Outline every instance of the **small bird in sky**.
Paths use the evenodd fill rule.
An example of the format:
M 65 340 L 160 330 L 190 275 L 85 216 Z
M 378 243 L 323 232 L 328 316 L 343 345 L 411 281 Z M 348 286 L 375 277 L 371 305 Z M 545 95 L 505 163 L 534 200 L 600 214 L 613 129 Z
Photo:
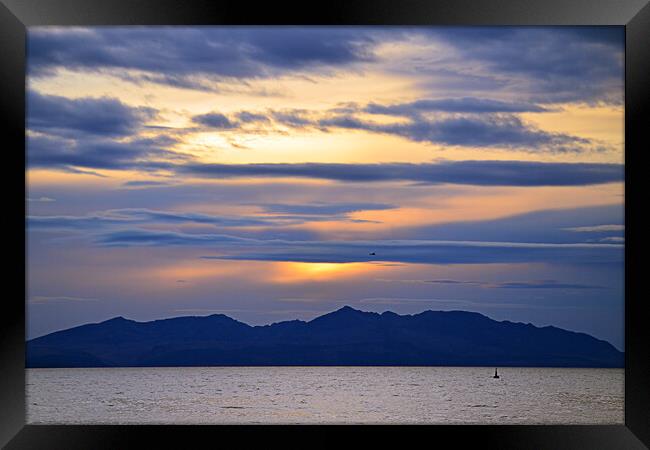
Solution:
M 372 252 L 368 255 L 373 256 L 377 255 L 376 254 L 375 252 Z

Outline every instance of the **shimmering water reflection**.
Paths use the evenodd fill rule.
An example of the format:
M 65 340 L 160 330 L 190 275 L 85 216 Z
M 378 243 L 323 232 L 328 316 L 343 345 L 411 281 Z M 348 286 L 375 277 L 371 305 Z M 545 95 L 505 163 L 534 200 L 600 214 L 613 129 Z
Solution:
M 500 379 L 492 379 L 494 368 L 436 367 L 206 367 L 202 368 L 104 368 L 82 369 L 27 369 L 27 422 L 34 424 L 173 424 L 268 423 L 427 423 L 450 424 L 623 424 L 624 370 L 613 369 L 499 368 Z

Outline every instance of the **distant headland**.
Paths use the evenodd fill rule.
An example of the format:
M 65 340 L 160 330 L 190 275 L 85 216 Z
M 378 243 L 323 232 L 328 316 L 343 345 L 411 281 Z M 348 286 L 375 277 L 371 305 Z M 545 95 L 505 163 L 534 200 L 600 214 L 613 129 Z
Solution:
M 399 315 L 389 311 L 382 313 L 365 312 L 347 306 L 309 321 L 292 320 L 261 326 L 251 326 L 221 314 L 199 317 L 181 317 L 145 322 L 138 322 L 119 317 L 95 324 L 88 324 L 49 334 L 27 342 L 26 367 L 138 367 L 171 366 L 420 366 L 624 367 L 624 354 L 607 342 L 583 333 L 572 332 L 552 326 L 538 327 L 528 324 L 493 320 L 479 313 L 460 311 L 427 311 L 413 315 Z

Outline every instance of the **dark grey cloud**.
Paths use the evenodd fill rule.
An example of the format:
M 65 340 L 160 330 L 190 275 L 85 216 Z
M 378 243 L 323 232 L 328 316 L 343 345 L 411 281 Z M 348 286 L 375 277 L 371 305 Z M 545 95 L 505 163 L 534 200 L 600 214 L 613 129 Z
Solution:
M 27 202 L 38 203 L 49 203 L 54 202 L 57 200 L 55 199 L 50 197 L 44 196 L 40 196 L 38 197 L 27 197 L 26 200 Z
M 432 120 L 423 118 L 413 118 L 410 123 L 382 124 L 366 122 L 350 116 L 342 116 L 321 120 L 317 123 L 322 127 L 334 127 L 360 130 L 397 135 L 413 141 L 453 146 L 488 147 L 501 147 L 526 150 L 560 152 L 578 152 L 586 150 L 590 147 L 591 142 L 586 139 L 559 133 L 551 133 L 538 129 L 526 124 L 518 117 L 514 115 L 484 115 L 478 116 L 450 117 Z
M 591 45 L 598 44 L 607 46 L 613 49 L 621 49 L 625 42 L 624 27 L 620 26 L 473 26 L 471 27 L 430 27 L 425 30 L 430 34 L 462 47 L 472 44 L 488 46 L 501 44 L 513 40 L 526 43 L 538 41 L 543 37 L 554 40 L 547 45 L 555 45 L 556 41 L 562 42 L 566 45 L 573 43 L 580 45 L 584 44 Z M 543 46 L 545 42 L 537 42 L 536 46 Z
M 133 181 L 128 181 L 122 184 L 123 187 L 130 188 L 141 188 L 160 187 L 171 186 L 175 184 L 170 181 L 146 180 L 131 180 Z
M 46 304 L 50 303 L 71 302 L 97 302 L 102 300 L 95 298 L 79 297 L 65 296 L 34 296 L 29 298 L 30 304 Z
M 451 146 L 494 147 L 531 151 L 564 152 L 579 152 L 605 149 L 601 145 L 590 140 L 566 134 L 546 132 L 526 123 L 514 113 L 528 111 L 546 111 L 546 109 L 529 104 L 510 103 L 484 99 L 465 99 L 424 100 L 410 103 L 390 105 L 371 104 L 366 106 L 352 104 L 336 107 L 327 111 L 310 111 L 302 109 L 271 111 L 267 114 L 240 112 L 236 116 L 248 115 L 254 116 L 254 120 L 238 122 L 219 113 L 208 114 L 194 117 L 195 122 L 216 128 L 228 129 L 254 122 L 271 122 L 298 129 L 311 128 L 327 132 L 333 128 L 356 130 L 399 136 L 412 141 Z M 408 122 L 379 123 L 358 118 L 357 113 L 366 112 L 409 118 Z M 445 112 L 444 116 L 426 117 L 427 112 Z
M 185 212 L 177 212 L 163 211 L 144 209 L 120 209 L 109 211 L 109 213 L 122 215 L 140 221 L 152 221 L 156 223 L 191 223 L 212 225 L 225 226 L 257 226 L 267 224 L 270 222 L 252 217 L 224 216 Z
M 411 181 L 432 184 L 440 184 L 445 183 L 484 186 L 579 186 L 623 181 L 624 167 L 618 164 L 568 163 L 546 163 L 527 161 L 444 161 L 435 163 L 411 164 L 403 163 L 362 164 L 311 163 L 285 164 L 203 164 L 191 163 L 173 166 L 179 172 L 209 178 L 258 177 L 292 177 L 326 179 L 347 182 Z
M 622 104 L 624 27 L 226 27 L 103 27 L 87 29 L 67 29 L 45 28 L 29 30 L 28 39 L 28 69 L 31 77 L 55 73 L 59 68 L 110 73 L 135 82 L 147 81 L 192 89 L 214 89 L 206 79 L 251 79 L 312 72 L 322 74 L 361 62 L 378 61 L 373 49 L 379 44 L 402 41 L 415 35 L 455 49 L 454 56 L 427 62 L 426 56 L 399 70 L 421 79 L 423 84 L 431 83 L 433 90 L 447 87 L 466 92 L 507 93 L 534 103 L 579 102 L 602 102 Z
M 394 205 L 379 203 L 321 203 L 316 202 L 307 204 L 280 204 L 278 203 L 258 205 L 268 213 L 312 215 L 342 215 L 354 212 L 373 210 L 384 210 L 398 208 L 398 206 Z
M 159 139 L 137 138 L 122 141 L 113 139 L 95 138 L 90 137 L 76 139 L 72 139 L 49 135 L 28 135 L 27 142 L 27 163 L 30 168 L 43 168 L 79 171 L 79 168 L 112 170 L 139 169 L 147 170 L 147 164 L 153 160 L 168 161 L 178 161 L 188 159 L 188 156 L 169 149 L 170 139 L 165 137 Z
M 103 217 L 99 215 L 77 216 L 45 216 L 33 215 L 27 217 L 26 223 L 29 230 L 40 229 L 62 230 L 64 229 L 81 230 L 96 229 L 100 227 L 104 227 L 110 224 L 123 224 L 131 221 L 124 219 Z
M 95 240 L 98 245 L 116 247 L 145 246 L 193 246 L 211 248 L 219 254 L 202 256 L 206 259 L 276 261 L 335 263 L 384 261 L 389 262 L 434 264 L 468 264 L 545 262 L 557 264 L 559 260 L 566 264 L 604 264 L 621 263 L 623 255 L 623 246 L 616 244 L 558 244 L 464 241 L 400 240 L 350 241 L 299 241 L 251 239 L 219 234 L 196 234 L 132 229 L 102 234 Z
M 624 206 L 620 204 L 605 205 L 577 208 L 541 210 L 487 220 L 473 221 L 457 221 L 438 224 L 404 228 L 391 230 L 391 237 L 399 239 L 474 240 L 496 241 L 557 243 L 594 242 L 603 237 L 603 232 L 598 230 L 577 233 L 571 229 L 578 228 L 591 229 L 596 225 L 604 223 L 614 224 L 624 224 Z M 623 237 L 623 228 L 619 225 L 619 231 L 607 234 Z
M 474 241 L 385 240 L 383 241 L 339 241 L 285 242 L 281 241 L 250 243 L 245 247 L 240 245 L 234 252 L 221 244 L 222 255 L 210 255 L 203 257 L 209 259 L 283 261 L 325 263 L 369 262 L 373 261 L 432 264 L 478 264 L 501 263 L 530 263 L 535 262 L 556 264 L 560 261 L 566 264 L 621 264 L 623 256 L 623 246 L 615 244 L 548 244 Z M 114 239 L 109 242 L 114 245 L 121 242 Z
M 406 282 L 415 282 L 428 283 L 446 285 L 481 285 L 482 282 L 473 281 L 457 280 L 442 279 L 438 280 L 406 280 Z M 391 279 L 387 281 L 392 281 Z
M 202 246 L 212 244 L 216 244 L 235 243 L 239 245 L 246 242 L 246 239 L 232 236 L 215 234 L 192 234 L 170 231 L 161 231 L 138 229 L 130 229 L 107 233 L 99 237 L 96 241 L 97 244 L 108 247 L 149 246 Z
M 587 289 L 602 289 L 602 286 L 591 285 L 575 283 L 565 283 L 552 280 L 543 280 L 541 281 L 517 282 L 508 282 L 498 283 L 488 286 L 501 289 L 580 289 L 578 290 Z
M 258 78 L 278 76 L 288 72 L 318 70 L 322 73 L 328 67 L 342 67 L 358 62 L 373 60 L 374 41 L 370 32 L 358 32 L 356 28 L 293 27 L 102 27 L 82 29 L 33 29 L 28 35 L 28 68 L 31 76 L 48 75 L 63 67 L 73 70 L 100 71 L 115 69 L 134 72 L 130 74 L 122 72 L 122 76 L 138 81 L 148 81 L 188 88 L 207 88 L 201 78 Z
M 76 173 L 99 174 L 83 169 L 98 169 L 117 170 L 138 168 L 140 162 L 152 160 L 177 161 L 187 159 L 189 156 L 176 152 L 170 149 L 179 140 L 172 134 L 160 135 L 153 137 L 142 137 L 138 134 L 145 127 L 145 123 L 157 115 L 156 109 L 144 107 L 131 107 L 116 99 L 107 97 L 70 99 L 65 97 L 45 95 L 32 91 L 28 94 L 27 117 L 28 134 L 27 141 L 27 163 L 29 167 L 39 167 L 62 170 Z
M 308 116 L 309 111 L 301 109 L 293 109 L 295 110 L 275 111 L 271 112 L 271 115 L 274 120 L 284 125 L 287 125 L 292 127 L 301 128 L 309 126 L 317 126 L 317 123 L 313 119 Z
M 566 228 L 567 231 L 570 231 L 584 233 L 601 233 L 618 232 L 622 232 L 625 230 L 625 226 L 622 224 L 606 224 L 602 225 L 598 225 L 584 226 L 578 227 L 574 227 Z
M 623 72 L 624 27 L 589 27 L 477 27 L 429 28 L 428 33 L 439 41 L 454 48 L 460 62 L 469 61 L 484 68 L 495 80 L 493 89 L 520 93 L 518 97 L 541 103 L 575 102 L 623 104 Z M 471 83 L 465 87 L 471 89 Z
M 468 97 L 461 98 L 424 99 L 411 102 L 386 105 L 371 103 L 364 108 L 364 111 L 373 114 L 394 115 L 412 117 L 423 113 L 430 112 L 467 113 L 497 113 L 501 112 L 510 113 L 533 112 L 546 112 L 548 109 L 532 103 L 516 102 L 510 102 L 491 99 Z
M 237 120 L 243 123 L 269 123 L 270 119 L 266 115 L 259 113 L 255 113 L 244 111 L 241 112 L 237 113 L 236 112 L 235 116 Z
M 86 98 L 72 99 L 60 96 L 44 95 L 34 91 L 29 91 L 27 98 L 27 127 L 31 130 L 68 137 L 83 136 L 95 136 L 118 137 L 132 134 L 146 122 L 156 116 L 157 110 L 146 107 L 131 107 L 116 99 L 107 97 L 97 98 Z
M 270 219 L 249 217 L 213 215 L 197 213 L 165 211 L 137 208 L 125 208 L 108 210 L 81 216 L 28 216 L 27 221 L 28 227 L 32 229 L 74 229 L 93 230 L 113 226 L 125 226 L 139 224 L 170 225 L 190 223 L 223 227 L 267 226 L 277 223 Z
M 225 114 L 215 111 L 209 113 L 193 116 L 191 121 L 203 127 L 220 130 L 237 130 L 245 128 L 248 133 L 250 130 L 247 126 L 252 124 L 256 125 L 265 124 L 270 124 L 272 121 L 270 116 L 262 113 L 246 111 L 242 111 L 226 116 Z
M 107 211 L 112 215 L 117 214 L 128 218 L 133 221 L 151 222 L 155 224 L 175 224 L 190 223 L 219 226 L 230 227 L 263 226 L 277 226 L 294 225 L 312 221 L 331 220 L 343 220 L 348 219 L 346 212 L 334 212 L 324 217 L 314 217 L 308 213 L 288 213 L 281 215 L 276 214 L 261 216 L 224 216 L 187 212 L 180 212 L 158 211 L 146 209 L 121 209 Z M 337 209 L 333 205 L 332 210 Z M 339 209 L 346 209 L 344 206 Z
M 621 236 L 609 236 L 611 237 L 606 237 L 598 239 L 598 242 L 619 243 L 624 243 L 625 241 L 625 237 Z
M 585 138 L 559 133 L 546 132 L 524 122 L 516 113 L 529 111 L 542 112 L 549 110 L 533 104 L 508 102 L 479 98 L 460 98 L 435 100 L 427 99 L 409 103 L 386 105 L 372 103 L 364 106 L 353 103 L 344 104 L 325 111 L 312 111 L 301 109 L 272 110 L 265 114 L 242 111 L 229 117 L 217 112 L 194 116 L 193 121 L 212 128 L 223 129 L 243 128 L 248 123 L 274 123 L 297 129 L 311 128 L 326 132 L 333 128 L 356 130 L 399 136 L 412 141 L 451 146 L 495 147 L 528 151 L 565 152 L 580 152 L 606 149 L 603 145 Z M 387 115 L 399 118 L 407 117 L 409 122 L 379 123 L 359 118 L 358 114 L 364 112 Z M 439 113 L 430 118 L 427 113 Z
M 464 280 L 421 280 L 422 283 L 453 285 L 468 285 L 491 289 L 576 289 L 580 290 L 585 289 L 603 289 L 602 286 L 586 284 L 561 282 L 554 280 L 522 281 L 500 282 L 466 281 Z
M 611 164 L 576 164 L 503 161 L 479 161 L 447 162 L 432 164 L 379 164 L 363 165 L 341 164 L 254 164 L 246 165 L 203 164 L 195 162 L 191 156 L 179 153 L 170 148 L 177 142 L 176 137 L 163 135 L 153 138 L 135 138 L 119 140 L 81 135 L 74 136 L 72 128 L 68 136 L 44 135 L 28 135 L 27 157 L 29 167 L 57 168 L 62 170 L 103 169 L 113 170 L 130 169 L 149 171 L 163 170 L 207 177 L 224 178 L 240 176 L 287 176 L 320 178 L 351 182 L 404 180 L 428 183 L 451 183 L 475 185 L 506 185 L 529 186 L 581 185 L 622 181 L 623 166 Z M 434 123 L 422 122 L 388 125 L 369 124 L 350 117 L 318 120 L 318 126 L 363 129 L 406 136 L 410 139 L 458 145 L 489 146 L 494 145 L 517 146 L 550 146 L 558 150 L 575 144 L 584 145 L 586 140 L 529 129 L 515 116 L 481 118 L 451 118 Z M 233 122 L 225 116 L 216 113 L 201 117 L 205 122 L 221 128 L 231 126 Z M 273 118 L 297 126 L 313 122 L 296 113 L 294 118 L 283 117 L 289 113 L 274 113 Z
M 261 216 L 232 216 L 185 212 L 156 210 L 144 208 L 130 208 L 112 209 L 79 216 L 55 216 L 33 215 L 27 217 L 27 224 L 30 229 L 64 230 L 68 229 L 79 230 L 97 230 L 101 228 L 138 225 L 176 225 L 191 224 L 208 225 L 218 227 L 269 227 L 301 224 L 307 222 L 331 220 L 347 220 L 355 222 L 366 222 L 361 220 L 354 220 L 349 218 L 348 214 L 355 211 L 393 208 L 389 205 L 377 204 L 344 204 L 310 205 L 283 205 L 279 204 L 265 205 L 260 205 L 268 214 Z
M 224 115 L 220 113 L 213 112 L 211 113 L 195 116 L 192 119 L 193 122 L 209 127 L 213 128 L 222 129 L 232 129 L 236 127 L 236 124 L 229 119 Z

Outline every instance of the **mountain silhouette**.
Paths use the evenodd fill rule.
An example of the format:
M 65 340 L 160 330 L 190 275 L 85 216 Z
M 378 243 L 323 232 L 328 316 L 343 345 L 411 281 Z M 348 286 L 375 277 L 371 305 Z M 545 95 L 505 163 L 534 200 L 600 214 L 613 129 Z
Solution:
M 366 365 L 381 366 L 523 366 L 556 367 L 624 367 L 624 354 L 608 343 L 583 333 L 572 332 L 551 326 L 543 327 L 507 321 L 496 321 L 478 313 L 459 311 L 427 311 L 413 315 L 401 315 L 391 312 L 377 313 L 360 311 L 347 306 L 307 322 L 298 320 L 286 321 L 263 326 L 250 326 L 221 314 L 198 317 L 181 317 L 145 322 L 138 322 L 119 317 L 95 324 L 88 324 L 49 334 L 27 342 L 26 367 L 124 367 L 157 366 L 331 365 L 354 366 Z

